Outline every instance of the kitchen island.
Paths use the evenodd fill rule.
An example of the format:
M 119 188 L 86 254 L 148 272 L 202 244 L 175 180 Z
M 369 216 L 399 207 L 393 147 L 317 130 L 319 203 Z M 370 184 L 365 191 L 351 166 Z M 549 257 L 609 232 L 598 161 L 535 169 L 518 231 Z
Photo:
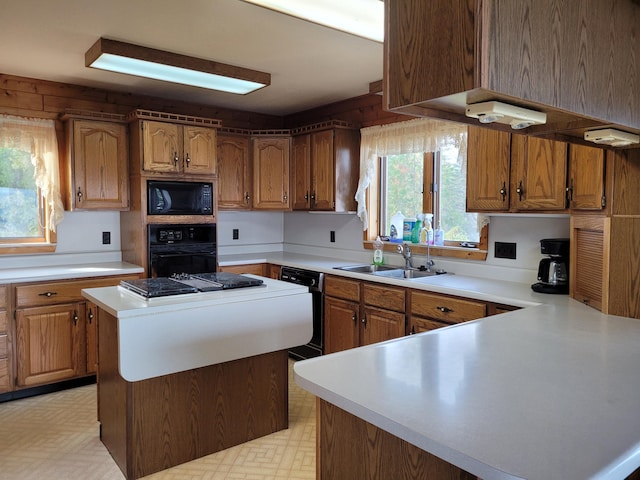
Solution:
M 400 479 L 420 478 L 545 479 L 623 479 L 640 467 L 640 377 L 636 372 L 640 361 L 640 320 L 605 315 L 571 300 L 564 305 L 542 305 L 296 363 L 293 370 L 297 383 L 318 397 L 318 478 L 357 478 Z
M 312 335 L 311 297 L 307 288 L 262 277 L 263 286 L 145 299 L 118 286 L 83 290 L 83 295 L 99 306 L 98 413 L 101 439 L 128 480 L 138 478 L 288 427 L 288 363 L 287 348 L 306 343 Z

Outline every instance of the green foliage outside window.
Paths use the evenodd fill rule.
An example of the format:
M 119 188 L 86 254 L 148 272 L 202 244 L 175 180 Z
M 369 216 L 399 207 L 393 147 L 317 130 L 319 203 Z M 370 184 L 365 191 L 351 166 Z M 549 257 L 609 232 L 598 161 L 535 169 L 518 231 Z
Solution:
M 4 239 L 38 237 L 42 235 L 38 190 L 35 184 L 34 175 L 34 168 L 29 153 L 21 150 L 10 148 L 0 148 L 0 238 Z

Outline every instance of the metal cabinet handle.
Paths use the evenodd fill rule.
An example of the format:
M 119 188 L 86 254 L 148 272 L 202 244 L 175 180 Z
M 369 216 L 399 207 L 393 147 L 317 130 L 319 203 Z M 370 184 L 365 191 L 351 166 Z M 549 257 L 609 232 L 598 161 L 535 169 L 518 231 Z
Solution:
M 94 317 L 94 315 L 92 311 L 92 309 L 90 309 L 89 312 L 88 316 L 89 324 L 91 324 Z
M 354 312 L 352 316 L 352 320 L 355 324 L 357 321 L 357 314 Z
M 288 200 L 288 196 L 287 192 L 284 192 L 283 200 L 286 202 Z
M 361 321 L 366 328 L 367 322 L 366 314 L 365 314 L 362 319 Z
M 78 319 L 78 315 L 76 310 L 74 310 L 73 317 L 74 326 L 78 325 L 77 324 Z
M 191 166 L 190 165 L 191 160 L 189 155 L 187 152 L 185 160 L 187 167 Z
M 522 185 L 522 181 L 520 181 L 518 187 L 516 188 L 516 192 L 519 196 L 519 200 L 522 201 L 522 197 L 524 193 L 524 190 Z
M 48 292 L 44 292 L 37 295 L 47 297 L 49 297 L 47 298 L 57 295 L 57 292 L 47 291 Z
M 176 166 L 179 160 L 179 157 L 177 152 L 178 151 L 174 152 L 174 156 L 173 159 L 175 165 L 176 163 Z
M 506 182 L 503 182 L 503 186 L 501 188 L 499 192 L 502 197 L 503 202 L 506 201 L 507 193 L 506 186 Z
M 249 194 L 249 192 L 245 192 L 245 203 L 249 203 L 250 198 L 251 198 Z
M 77 197 L 78 203 L 81 203 L 83 198 L 83 192 L 82 192 L 80 187 L 78 187 Z
M 309 198 L 309 192 L 307 191 L 304 196 L 305 202 L 305 203 L 308 202 Z
M 442 306 L 436 306 L 436 309 L 443 313 L 448 313 L 453 312 L 453 309 L 448 308 L 450 307 Z

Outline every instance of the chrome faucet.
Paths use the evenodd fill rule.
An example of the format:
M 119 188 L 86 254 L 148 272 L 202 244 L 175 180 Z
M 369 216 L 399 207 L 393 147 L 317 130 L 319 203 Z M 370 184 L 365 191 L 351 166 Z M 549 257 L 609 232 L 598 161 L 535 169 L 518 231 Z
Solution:
M 408 270 L 413 268 L 411 264 L 411 257 L 412 253 L 409 244 L 405 243 L 397 246 L 397 252 L 401 254 L 402 254 L 403 257 L 405 261 L 405 269 Z
M 435 262 L 431 259 L 430 254 L 430 243 L 427 243 L 427 259 L 425 264 L 427 273 L 428 272 L 431 272 L 431 267 L 435 265 Z

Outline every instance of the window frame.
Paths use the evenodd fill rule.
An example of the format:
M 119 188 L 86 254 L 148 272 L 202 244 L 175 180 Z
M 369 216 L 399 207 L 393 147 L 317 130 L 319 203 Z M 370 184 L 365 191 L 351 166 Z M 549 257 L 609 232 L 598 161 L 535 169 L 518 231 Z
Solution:
M 428 250 L 431 255 L 435 256 L 475 260 L 486 260 L 488 253 L 488 225 L 484 224 L 479 234 L 479 241 L 476 248 L 461 247 L 459 241 L 445 241 L 444 246 L 411 244 L 412 252 L 418 255 L 427 255 Z M 363 233 L 363 248 L 373 251 L 373 243 L 379 234 L 383 208 L 381 196 L 382 167 L 383 159 L 379 157 L 371 183 L 366 193 L 366 207 L 368 212 L 376 212 L 376 215 L 369 215 L 367 228 Z M 432 195 L 431 188 L 433 181 L 433 164 L 435 157 L 434 152 L 425 152 L 424 156 L 425 164 L 431 161 L 431 168 L 425 169 L 430 175 L 424 175 L 423 188 L 423 208 L 425 213 L 432 213 L 431 208 L 431 198 L 427 204 L 427 197 Z M 389 252 L 396 253 L 398 242 L 384 242 L 383 250 Z

